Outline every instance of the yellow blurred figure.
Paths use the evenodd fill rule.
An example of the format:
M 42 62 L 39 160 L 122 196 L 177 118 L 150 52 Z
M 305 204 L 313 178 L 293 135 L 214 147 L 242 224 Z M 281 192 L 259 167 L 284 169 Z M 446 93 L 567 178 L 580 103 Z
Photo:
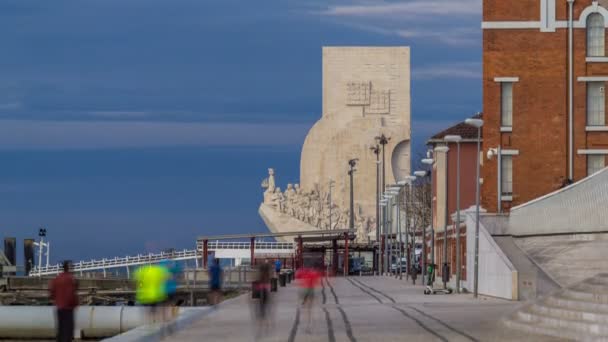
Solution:
M 167 296 L 165 283 L 170 278 L 170 274 L 166 267 L 155 265 L 147 265 L 141 267 L 136 271 L 134 276 L 137 283 L 136 298 L 137 302 L 144 305 L 154 306 L 166 300 Z

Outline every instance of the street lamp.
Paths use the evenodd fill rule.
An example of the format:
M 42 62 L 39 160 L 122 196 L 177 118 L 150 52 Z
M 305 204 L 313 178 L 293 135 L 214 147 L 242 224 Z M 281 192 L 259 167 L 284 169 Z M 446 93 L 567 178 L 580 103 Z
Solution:
M 384 227 L 383 231 L 384 235 L 383 247 L 384 247 L 383 255 L 384 269 L 384 274 L 388 274 L 391 270 L 390 259 L 391 254 L 389 241 L 390 237 L 392 220 L 390 213 L 392 194 L 384 191 L 383 196 L 385 203 L 383 216 L 384 218 Z
M 456 231 L 456 292 L 460 294 L 461 268 L 461 253 L 460 230 L 460 185 L 461 181 L 460 174 L 460 142 L 462 141 L 462 137 L 459 135 L 446 135 L 443 140 L 449 143 L 450 142 L 457 144 L 457 177 L 456 204 L 456 216 L 457 214 L 456 222 L 454 226 Z
M 476 198 L 475 196 L 476 204 L 476 218 L 475 241 L 474 271 L 474 297 L 477 298 L 478 296 L 478 278 L 479 268 L 478 264 L 479 254 L 479 235 L 480 205 L 479 201 L 480 195 L 480 159 L 481 147 L 480 143 L 481 137 L 481 129 L 484 123 L 482 119 L 474 119 L 470 118 L 465 120 L 466 124 L 478 128 L 477 145 L 477 153 L 476 157 L 477 161 L 476 170 Z
M 390 242 L 389 246 L 391 266 L 395 247 L 395 241 L 401 241 L 401 238 L 398 240 L 395 239 L 395 233 L 400 235 L 400 223 L 399 200 L 400 188 L 395 186 L 389 186 L 386 192 L 391 198 L 392 202 L 389 208 L 391 212 L 390 238 Z M 398 258 L 402 258 L 401 257 L 401 247 L 399 247 L 396 253 Z M 395 278 L 400 273 L 400 269 L 394 271 Z M 400 259 L 396 264 L 400 265 Z M 391 271 L 392 274 L 392 268 Z
M 388 266 L 387 273 L 392 273 L 392 271 L 393 247 L 394 240 L 393 235 L 394 214 L 393 212 L 394 202 L 393 202 L 396 192 L 390 188 L 385 191 L 383 196 L 387 201 L 386 211 L 385 211 L 387 219 L 386 224 L 385 245 L 386 245 L 385 249 L 387 256 L 387 264 Z
M 405 243 L 407 255 L 406 257 L 408 270 L 406 273 L 406 280 L 412 268 L 412 263 L 411 252 L 409 248 L 410 226 L 412 221 L 413 215 L 409 215 L 414 211 L 412 210 L 413 200 L 412 183 L 416 180 L 416 176 L 410 175 L 405 176 L 405 181 L 409 186 L 409 198 L 406 198 L 406 218 L 407 216 L 406 224 L 406 241 Z M 412 236 L 412 242 L 414 254 L 413 260 L 415 260 L 415 233 L 413 238 Z
M 380 136 L 376 136 L 375 139 L 376 140 L 378 144 L 382 146 L 382 189 L 385 189 L 386 178 L 385 175 L 385 166 L 386 162 L 385 157 L 385 147 L 389 142 L 391 138 L 386 136 L 382 133 Z
M 385 244 L 386 242 L 386 218 L 385 211 L 387 204 L 388 206 L 388 201 L 384 199 L 380 201 L 380 205 L 382 209 L 382 229 L 381 240 L 379 241 L 380 249 L 381 249 L 379 262 L 380 264 L 379 272 L 382 276 L 385 272 L 385 262 L 386 256 L 385 258 L 386 248 Z
M 422 261 L 421 259 L 422 266 L 421 264 L 422 269 L 421 271 L 422 277 L 422 281 L 423 285 L 426 285 L 425 279 L 426 271 L 427 246 L 426 235 L 426 226 L 425 222 L 423 222 L 422 227 L 422 238 L 423 242 L 422 249 Z M 429 172 L 425 171 L 416 171 L 415 170 L 414 175 L 419 178 L 423 178 L 430 175 L 430 170 Z M 422 198 L 421 198 L 420 202 L 424 203 Z
M 444 289 L 447 289 L 447 280 L 449 279 L 449 275 L 447 257 L 448 259 L 447 250 L 447 230 L 448 208 L 447 194 L 448 186 L 448 181 L 449 177 L 447 177 L 449 169 L 447 154 L 449 150 L 448 146 L 443 145 L 435 147 L 435 152 L 444 153 L 446 154 L 446 168 L 445 191 L 446 197 L 445 210 L 444 214 L 445 216 L 444 228 L 443 245 L 443 254 L 442 277 Z
M 369 147 L 376 156 L 376 162 L 375 160 L 376 168 L 376 243 L 380 244 L 379 243 L 380 237 L 380 232 L 379 228 L 380 224 L 380 202 L 379 204 L 380 198 L 380 167 L 381 161 L 379 160 L 380 152 L 380 145 L 376 144 L 375 146 Z M 375 254 L 374 270 L 377 276 L 379 273 L 379 248 Z
M 434 151 L 430 150 L 426 153 L 428 158 L 422 159 L 422 163 L 429 166 L 429 172 L 428 170 L 431 186 L 430 210 L 430 217 L 431 239 L 431 264 L 435 264 L 435 234 L 434 227 L 433 208 L 433 204 L 434 190 L 432 174 L 433 168 L 434 160 L 430 157 L 433 152 Z
M 350 177 L 350 213 L 349 228 L 350 230 L 354 230 L 354 188 L 353 190 L 354 184 L 353 180 L 354 172 L 356 171 L 355 167 L 358 160 L 358 158 L 355 158 L 348 161 L 348 163 L 350 168 L 348 172 L 348 174 Z

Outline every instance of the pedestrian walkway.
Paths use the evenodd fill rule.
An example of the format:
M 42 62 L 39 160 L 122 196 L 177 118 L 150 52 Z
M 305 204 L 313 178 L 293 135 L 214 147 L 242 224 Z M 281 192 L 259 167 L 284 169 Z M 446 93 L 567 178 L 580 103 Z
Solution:
M 259 341 L 371 341 L 378 342 L 401 341 L 446 341 L 519 341 L 531 337 L 508 329 L 501 323 L 502 317 L 516 310 L 521 304 L 497 299 L 473 299 L 472 294 L 424 296 L 422 286 L 414 286 L 403 280 L 385 277 L 324 278 L 322 287 L 317 290 L 312 316 L 312 326 L 308 329 L 304 309 L 300 307 L 298 299 L 298 288 L 293 285 L 279 289 L 278 293 L 273 293 L 274 306 L 273 321 L 268 333 L 260 335 L 254 319 L 250 295 L 244 295 L 228 302 L 213 313 L 165 340 L 170 341 L 255 341 L 257 333 Z M 534 336 L 535 341 L 548 340 Z

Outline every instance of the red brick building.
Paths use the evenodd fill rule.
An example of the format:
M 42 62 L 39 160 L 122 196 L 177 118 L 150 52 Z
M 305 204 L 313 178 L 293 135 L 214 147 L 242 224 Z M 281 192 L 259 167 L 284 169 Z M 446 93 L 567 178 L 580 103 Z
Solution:
M 478 132 L 476 128 L 461 122 L 434 135 L 427 142 L 431 149 L 440 146 L 447 146 L 449 149 L 447 153 L 435 152 L 433 156 L 434 162 L 432 175 L 433 189 L 433 226 L 436 232 L 435 243 L 435 264 L 443 265 L 444 235 L 447 214 L 448 246 L 447 255 L 452 275 L 456 273 L 456 236 L 454 226 L 455 220 L 458 175 L 457 170 L 458 146 L 453 142 L 447 142 L 443 139 L 449 135 L 456 135 L 461 137 L 460 148 L 460 208 L 461 212 L 475 205 L 475 193 L 477 141 Z M 462 223 L 460 228 L 462 280 L 466 280 L 466 228 Z M 460 221 L 465 220 L 463 214 Z M 480 114 L 474 118 L 481 118 Z M 440 268 L 437 273 L 441 275 Z
M 554 191 L 570 181 L 577 181 L 608 165 L 608 122 L 605 109 L 605 87 L 608 81 L 608 60 L 606 28 L 608 24 L 608 0 L 483 0 L 483 110 L 484 114 L 483 145 L 485 158 L 482 170 L 482 206 L 490 212 L 507 211 L 512 207 Z

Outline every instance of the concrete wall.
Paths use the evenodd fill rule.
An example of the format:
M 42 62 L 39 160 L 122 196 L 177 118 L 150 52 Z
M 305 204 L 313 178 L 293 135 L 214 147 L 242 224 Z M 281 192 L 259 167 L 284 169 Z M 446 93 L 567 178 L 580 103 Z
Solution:
M 479 243 L 479 294 L 489 296 L 513 300 L 518 300 L 518 290 L 517 286 L 518 278 L 518 273 L 514 266 L 493 239 L 484 226 L 480 222 Z M 467 227 L 467 231 L 472 233 L 467 234 L 467 246 L 470 246 L 467 251 L 466 261 L 469 272 L 469 276 L 467 277 L 466 286 L 469 291 L 473 291 L 474 287 L 475 225 L 475 214 L 473 208 L 470 208 L 465 215 L 465 220 Z
M 584 179 L 568 187 L 516 207 L 512 208 L 509 221 L 509 233 L 518 236 L 549 234 L 563 234 L 595 232 L 608 232 L 608 167 L 592 176 Z

